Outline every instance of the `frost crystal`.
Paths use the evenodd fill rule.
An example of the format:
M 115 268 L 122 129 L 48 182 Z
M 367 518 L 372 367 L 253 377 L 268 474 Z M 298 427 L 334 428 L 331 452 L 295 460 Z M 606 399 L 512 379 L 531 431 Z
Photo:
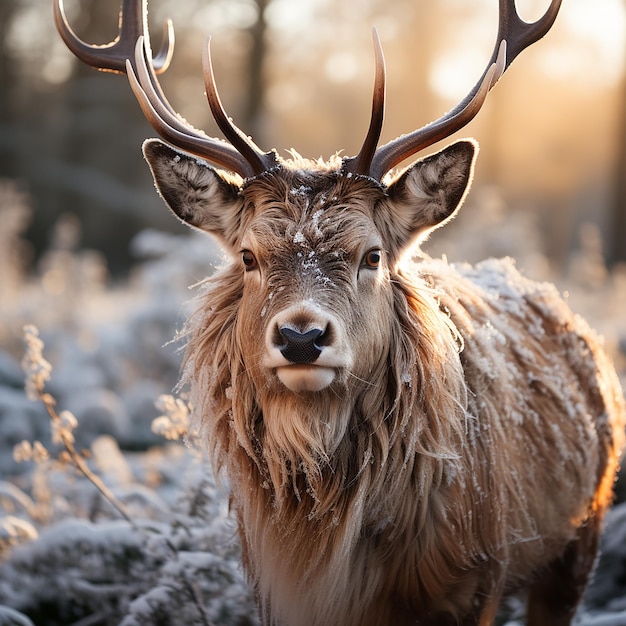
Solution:
M 332 280 L 323 272 L 319 265 L 319 260 L 315 253 L 315 251 L 311 250 L 303 261 L 302 266 L 303 271 L 312 276 L 320 283 L 326 286 L 333 286 L 334 284 Z M 302 258 L 302 254 L 298 253 L 297 257 Z
M 406 369 L 402 371 L 401 379 L 402 383 L 410 387 L 412 386 L 412 377 L 410 373 Z

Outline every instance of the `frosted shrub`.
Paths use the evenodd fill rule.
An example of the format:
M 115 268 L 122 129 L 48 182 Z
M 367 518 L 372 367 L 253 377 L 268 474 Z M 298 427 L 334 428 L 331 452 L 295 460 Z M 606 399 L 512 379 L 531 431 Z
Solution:
M 74 430 L 78 424 L 76 417 L 70 412 L 66 410 L 56 412 L 56 402 L 53 396 L 45 392 L 45 384 L 50 378 L 52 367 L 43 357 L 44 342 L 39 338 L 38 329 L 32 325 L 28 325 L 23 328 L 26 351 L 22 364 L 26 375 L 25 390 L 31 400 L 41 400 L 50 418 L 53 444 L 62 446 L 63 450 L 59 455 L 59 460 L 72 466 L 86 477 L 117 510 L 127 521 L 132 522 L 123 505 L 100 479 L 88 466 L 84 454 L 78 452 L 74 445 L 75 441 Z M 30 461 L 28 457 L 29 451 L 33 458 L 47 459 L 47 452 L 38 441 L 30 448 L 27 442 L 22 442 L 18 447 L 17 458 Z
M 45 390 L 53 375 L 51 364 L 43 357 L 44 345 L 35 326 L 25 327 L 26 352 L 23 362 L 29 396 L 43 404 L 50 419 L 52 444 L 61 450 L 47 449 L 40 441 L 22 441 L 13 448 L 16 462 L 33 462 L 33 500 L 12 484 L 0 485 L 0 501 L 23 514 L 0 517 L 0 623 L 7 615 L 17 624 L 44 623 L 48 626 L 62 625 L 93 618 L 104 624 L 144 625 L 160 623 L 173 625 L 256 624 L 254 604 L 239 567 L 239 547 L 235 544 L 226 502 L 215 486 L 209 469 L 179 446 L 159 453 L 159 475 L 176 477 L 176 493 L 169 505 L 146 486 L 134 483 L 133 471 L 150 481 L 145 459 L 139 467 L 131 457 L 127 464 L 113 438 L 95 440 L 92 453 L 96 466 L 110 478 L 116 474 L 121 482 L 115 493 L 89 465 L 89 453 L 76 450 L 74 431 L 79 425 L 76 416 L 68 410 L 56 410 L 56 399 Z M 62 499 L 55 476 L 60 468 L 82 473 L 123 518 L 95 522 L 75 518 L 77 511 L 67 508 L 65 517 L 51 525 L 44 525 Z M 181 398 L 161 396 L 156 404 L 163 414 L 155 420 L 155 429 L 175 440 L 187 434 L 189 409 Z M 103 515 L 93 498 L 89 513 L 94 521 Z M 70 498 L 65 500 L 65 507 L 71 506 Z

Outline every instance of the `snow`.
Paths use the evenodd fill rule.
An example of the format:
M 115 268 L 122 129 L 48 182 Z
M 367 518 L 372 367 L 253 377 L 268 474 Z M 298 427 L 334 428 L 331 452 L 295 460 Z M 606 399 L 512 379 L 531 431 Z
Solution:
M 293 196 L 299 196 L 305 198 L 309 198 L 312 191 L 312 187 L 301 185 L 297 188 L 292 188 L 289 193 Z
M 611 615 L 589 615 L 584 621 L 585 626 L 624 626 L 626 623 L 626 610 L 624 611 L 618 612 Z M 582 624 L 583 622 L 579 620 L 578 624 Z
M 313 228 L 314 232 L 317 237 L 322 237 L 322 232 L 320 226 L 320 219 L 324 213 L 324 209 L 319 209 L 312 214 L 311 219 L 313 224 Z

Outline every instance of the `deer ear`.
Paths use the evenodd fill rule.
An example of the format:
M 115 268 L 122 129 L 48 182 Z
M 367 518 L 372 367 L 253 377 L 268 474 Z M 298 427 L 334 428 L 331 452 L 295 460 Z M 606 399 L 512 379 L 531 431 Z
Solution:
M 398 249 L 402 249 L 419 240 L 425 239 L 430 232 L 452 218 L 464 199 L 472 180 L 474 163 L 478 148 L 477 144 L 472 140 L 463 140 L 450 145 L 443 150 L 418 161 L 407 169 L 394 181 L 388 187 L 388 213 L 385 217 L 393 240 Z
M 227 244 L 233 244 L 238 228 L 241 202 L 238 197 L 240 186 L 235 178 L 229 178 L 227 173 L 216 170 L 203 161 L 176 150 L 156 139 L 149 139 L 143 143 L 143 153 L 150 167 L 158 191 L 165 202 L 176 216 L 189 225 L 212 234 Z

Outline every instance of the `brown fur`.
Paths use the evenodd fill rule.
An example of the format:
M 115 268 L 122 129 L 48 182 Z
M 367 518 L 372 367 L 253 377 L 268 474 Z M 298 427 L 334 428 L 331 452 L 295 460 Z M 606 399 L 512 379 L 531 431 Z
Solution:
M 229 482 L 248 576 L 255 587 L 264 623 L 290 626 L 491 623 L 502 594 L 530 586 L 529 624 L 569 624 L 592 566 L 602 517 L 612 498 L 612 486 L 623 440 L 624 403 L 618 380 L 595 335 L 582 320 L 571 313 L 552 286 L 523 279 L 510 260 L 488 261 L 475 267 L 450 265 L 442 261 L 406 259 L 418 239 L 454 215 L 471 177 L 474 147 L 463 141 L 413 167 L 386 186 L 338 171 L 338 164 L 292 163 L 240 185 L 223 179 L 214 171 L 152 143 L 145 150 L 162 194 L 180 218 L 217 236 L 233 258 L 205 283 L 201 305 L 189 323 L 185 377 L 200 430 Z M 333 346 L 346 358 L 331 384 L 318 391 L 293 392 L 265 364 L 270 326 L 286 315 L 304 328 L 316 317 L 331 320 Z M 384 262 L 373 272 L 359 263 L 371 247 L 382 249 Z M 259 268 L 247 273 L 236 257 L 241 249 L 253 251 Z

